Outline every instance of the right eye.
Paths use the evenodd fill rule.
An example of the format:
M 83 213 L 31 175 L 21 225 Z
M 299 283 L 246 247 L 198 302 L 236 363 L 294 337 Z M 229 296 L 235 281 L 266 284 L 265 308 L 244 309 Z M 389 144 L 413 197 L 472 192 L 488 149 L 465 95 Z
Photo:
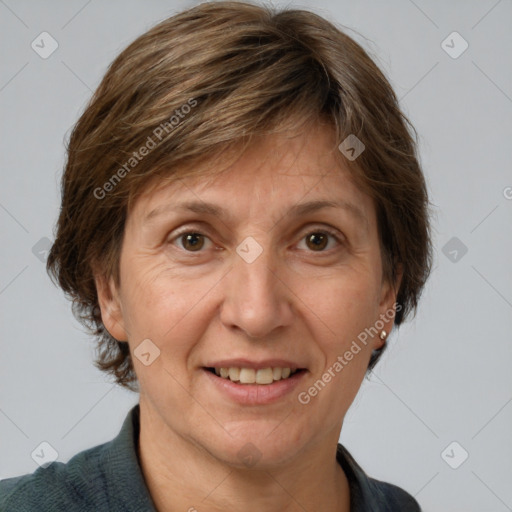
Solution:
M 195 231 L 183 231 L 175 236 L 171 242 L 172 243 L 179 241 L 181 246 L 180 248 L 187 252 L 200 252 L 205 244 L 205 240 L 211 241 L 202 233 Z

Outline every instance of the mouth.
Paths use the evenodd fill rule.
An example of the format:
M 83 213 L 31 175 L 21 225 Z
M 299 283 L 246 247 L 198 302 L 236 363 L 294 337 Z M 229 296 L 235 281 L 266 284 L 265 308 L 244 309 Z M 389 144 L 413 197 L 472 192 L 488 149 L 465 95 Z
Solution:
M 274 383 L 287 380 L 298 374 L 304 373 L 307 370 L 303 368 L 277 367 L 255 368 L 247 367 L 204 367 L 205 370 L 219 377 L 240 385 L 271 385 Z
M 246 406 L 269 405 L 292 399 L 294 390 L 304 382 L 310 372 L 307 368 L 298 362 L 280 358 L 253 360 L 242 358 L 232 358 L 214 361 L 207 361 L 205 366 L 201 367 L 203 375 L 211 385 L 212 398 L 220 396 L 222 400 L 226 399 L 231 402 Z

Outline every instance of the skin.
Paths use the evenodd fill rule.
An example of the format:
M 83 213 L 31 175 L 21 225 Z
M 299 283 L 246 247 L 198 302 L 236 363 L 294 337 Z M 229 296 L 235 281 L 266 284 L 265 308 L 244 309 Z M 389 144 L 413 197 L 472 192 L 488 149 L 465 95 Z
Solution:
M 158 511 L 212 511 L 232 510 L 281 512 L 324 510 L 350 510 L 348 479 L 334 457 L 344 418 L 363 380 L 372 351 L 384 343 L 378 336 L 369 339 L 358 354 L 306 405 L 300 403 L 297 394 L 308 389 L 342 356 L 361 332 L 394 308 L 399 282 L 392 286 L 383 277 L 375 207 L 373 200 L 355 186 L 337 151 L 332 130 L 326 125 L 316 125 L 301 134 L 263 138 L 223 173 L 209 179 L 188 178 L 169 184 L 139 198 L 128 215 L 120 262 L 120 287 L 97 277 L 98 294 L 104 325 L 117 340 L 128 340 L 140 388 L 141 427 L 139 453 L 143 474 Z M 307 371 L 298 388 L 273 405 L 238 405 L 212 385 L 202 368 L 208 361 L 236 357 L 258 360 L 278 357 L 299 362 Z M 207 214 L 169 212 L 144 224 L 143 218 L 154 208 L 189 200 L 212 202 L 227 209 L 233 217 L 221 219 Z M 356 204 L 366 218 L 362 220 L 341 207 L 323 209 L 297 218 L 286 214 L 293 205 L 313 200 L 341 200 Z M 147 367 L 132 354 L 142 340 L 150 338 L 161 354 Z M 236 247 L 250 235 L 264 251 L 250 264 L 237 254 Z M 254 466 L 246 467 L 237 454 L 248 442 L 253 444 L 260 458 Z M 195 252 L 183 237 L 175 235 L 179 227 L 206 235 L 194 240 L 201 250 Z M 321 237 L 330 226 L 338 231 L 339 240 Z M 307 241 L 312 233 L 320 235 L 320 248 Z M 394 320 L 386 319 L 384 328 L 389 334 Z

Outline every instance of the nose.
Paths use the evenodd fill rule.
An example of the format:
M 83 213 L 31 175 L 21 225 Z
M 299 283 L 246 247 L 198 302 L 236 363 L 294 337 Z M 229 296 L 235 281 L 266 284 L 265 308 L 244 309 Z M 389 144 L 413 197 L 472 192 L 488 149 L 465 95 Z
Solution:
M 274 260 L 269 249 L 264 249 L 255 261 L 249 263 L 235 253 L 233 266 L 223 280 L 225 293 L 220 315 L 221 320 L 224 325 L 231 329 L 237 328 L 243 331 L 247 337 L 256 339 L 268 337 L 274 330 L 290 325 L 293 319 L 293 310 L 292 306 L 293 294 L 283 279 L 283 272 L 279 270 L 279 265 Z

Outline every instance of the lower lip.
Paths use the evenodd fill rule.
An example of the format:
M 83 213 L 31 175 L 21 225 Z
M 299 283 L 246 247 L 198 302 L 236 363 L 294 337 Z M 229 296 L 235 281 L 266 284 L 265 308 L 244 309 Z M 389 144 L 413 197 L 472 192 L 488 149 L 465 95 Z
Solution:
M 226 378 L 222 378 L 211 372 L 203 368 L 202 370 L 210 381 L 224 394 L 237 403 L 245 405 L 264 405 L 276 402 L 288 395 L 292 392 L 307 373 L 305 370 L 299 371 L 286 379 L 276 381 L 271 384 L 242 384 L 234 382 Z

